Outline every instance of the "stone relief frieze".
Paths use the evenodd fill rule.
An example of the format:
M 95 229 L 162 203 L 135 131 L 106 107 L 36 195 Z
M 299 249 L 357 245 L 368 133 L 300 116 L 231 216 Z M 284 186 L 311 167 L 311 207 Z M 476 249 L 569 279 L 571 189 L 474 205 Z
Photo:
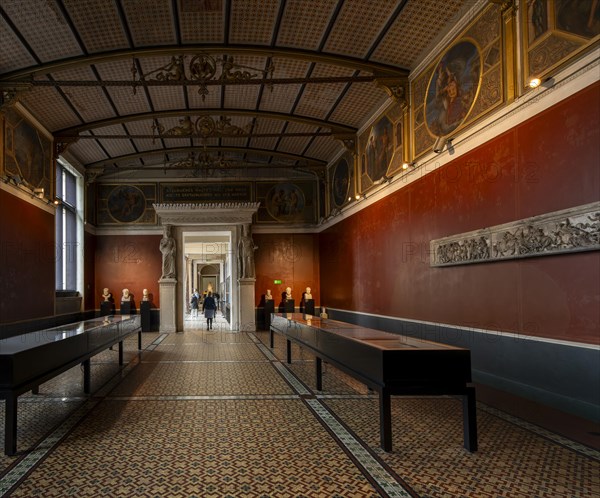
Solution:
M 430 266 L 448 266 L 549 255 L 563 253 L 596 250 L 600 249 L 600 202 L 593 203 L 496 226 L 430 241 Z

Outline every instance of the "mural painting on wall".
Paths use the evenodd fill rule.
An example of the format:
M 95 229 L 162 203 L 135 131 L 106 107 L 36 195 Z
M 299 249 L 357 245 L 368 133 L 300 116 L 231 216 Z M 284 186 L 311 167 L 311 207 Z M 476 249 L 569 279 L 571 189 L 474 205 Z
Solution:
M 491 5 L 476 19 L 444 50 L 440 56 L 411 82 L 411 91 L 413 114 L 413 159 L 429 151 L 437 138 L 456 134 L 493 109 L 504 102 L 502 29 L 500 9 L 495 5 Z
M 351 190 L 353 174 L 352 157 L 351 155 L 346 155 L 340 158 L 330 171 L 332 175 L 330 179 L 330 194 L 332 208 L 336 207 L 340 208 L 350 200 L 349 197 L 353 196 L 353 192 Z
M 446 136 L 454 131 L 464 122 L 472 107 L 478 92 L 481 68 L 480 54 L 476 44 L 468 40 L 463 40 L 447 50 L 439 62 L 430 79 L 425 104 L 425 118 L 427 126 L 431 134 L 437 136 Z
M 257 201 L 261 202 L 256 216 L 257 222 L 286 223 L 315 223 L 316 219 L 315 186 L 314 182 L 299 182 L 283 182 L 279 183 L 267 182 L 258 182 L 256 185 Z
M 51 140 L 39 131 L 14 109 L 9 108 L 4 111 L 4 150 L 2 151 L 4 160 L 4 170 L 2 174 L 13 178 L 15 182 L 31 190 L 43 188 L 45 197 L 50 198 L 54 197 L 53 184 L 53 169 L 52 146 Z
M 526 9 L 522 9 L 524 29 L 522 36 L 524 48 L 524 61 L 523 84 L 525 88 L 533 77 L 542 79 L 564 62 L 568 61 L 572 56 L 593 45 L 600 34 L 600 0 L 528 0 Z
M 111 185 L 99 184 L 97 194 L 97 222 L 99 225 L 106 224 L 126 224 L 130 223 L 141 224 L 152 224 L 156 223 L 156 215 L 152 205 L 156 200 L 156 185 L 152 184 L 146 185 Z

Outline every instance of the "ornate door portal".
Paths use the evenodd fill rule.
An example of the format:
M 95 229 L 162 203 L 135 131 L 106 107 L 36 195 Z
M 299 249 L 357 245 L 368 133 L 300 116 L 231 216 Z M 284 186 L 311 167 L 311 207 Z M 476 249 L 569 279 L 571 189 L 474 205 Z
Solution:
M 230 325 L 232 330 L 255 331 L 255 281 L 253 253 L 255 248 L 251 238 L 250 229 L 253 216 L 259 207 L 259 203 L 175 203 L 153 204 L 154 208 L 164 229 L 164 235 L 160 245 L 163 256 L 163 274 L 159 280 L 161 309 L 160 310 L 160 332 L 183 332 L 184 317 L 185 291 L 183 285 L 186 268 L 185 256 L 183 250 L 186 235 L 200 231 L 204 233 L 229 233 L 231 244 L 231 306 Z

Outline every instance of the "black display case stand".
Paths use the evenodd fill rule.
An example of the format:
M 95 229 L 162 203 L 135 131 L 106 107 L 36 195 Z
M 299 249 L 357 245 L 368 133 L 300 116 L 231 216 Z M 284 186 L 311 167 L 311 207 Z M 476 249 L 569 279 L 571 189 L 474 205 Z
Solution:
M 305 300 L 304 307 L 304 313 L 307 315 L 314 315 L 315 313 L 315 308 L 314 299 L 307 299 L 309 300 Z
M 120 314 L 123 315 L 128 315 L 132 314 L 132 309 L 131 302 L 121 302 L 120 307 Z
M 294 313 L 295 309 L 295 303 L 294 299 L 289 299 L 285 301 L 284 306 L 284 312 L 287 313 Z
M 142 301 L 140 304 L 140 308 L 141 322 L 142 332 L 151 332 L 151 305 L 150 301 Z

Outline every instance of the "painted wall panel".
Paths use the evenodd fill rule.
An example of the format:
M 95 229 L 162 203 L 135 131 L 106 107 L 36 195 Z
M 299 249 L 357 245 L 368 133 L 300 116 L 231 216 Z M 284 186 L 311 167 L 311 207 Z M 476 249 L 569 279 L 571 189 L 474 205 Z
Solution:
M 256 304 L 259 305 L 262 295 L 270 288 L 276 302 L 276 307 L 280 303 L 282 294 L 288 286 L 291 287 L 296 306 L 299 306 L 302 295 L 306 287 L 311 287 L 313 298 L 317 306 L 320 302 L 319 283 L 319 239 L 317 234 L 253 234 L 253 239 L 258 248 L 255 254 L 256 276 Z M 274 280 L 281 280 L 282 284 L 273 284 Z
M 519 333 L 525 335 L 599 344 L 598 322 L 600 314 L 600 252 L 578 253 L 508 261 L 438 268 L 429 267 L 429 244 L 430 240 L 600 200 L 600 84 L 595 84 L 483 145 L 321 233 L 321 302 L 327 307 L 413 319 Z
M 162 256 L 159 250 L 161 235 L 110 235 L 110 236 L 96 236 L 95 271 L 95 298 L 96 308 L 100 308 L 100 300 L 103 288 L 108 287 L 113 296 L 117 310 L 119 308 L 120 298 L 123 288 L 128 288 L 133 295 L 136 306 L 138 310 L 143 288 L 147 288 L 153 299 L 153 307 L 160 307 L 158 281 L 161 277 L 162 267 Z
M 3 190 L 0 190 L 0 271 L 0 324 L 46 317 L 54 315 L 55 286 L 55 242 L 54 215 L 18 198 Z

